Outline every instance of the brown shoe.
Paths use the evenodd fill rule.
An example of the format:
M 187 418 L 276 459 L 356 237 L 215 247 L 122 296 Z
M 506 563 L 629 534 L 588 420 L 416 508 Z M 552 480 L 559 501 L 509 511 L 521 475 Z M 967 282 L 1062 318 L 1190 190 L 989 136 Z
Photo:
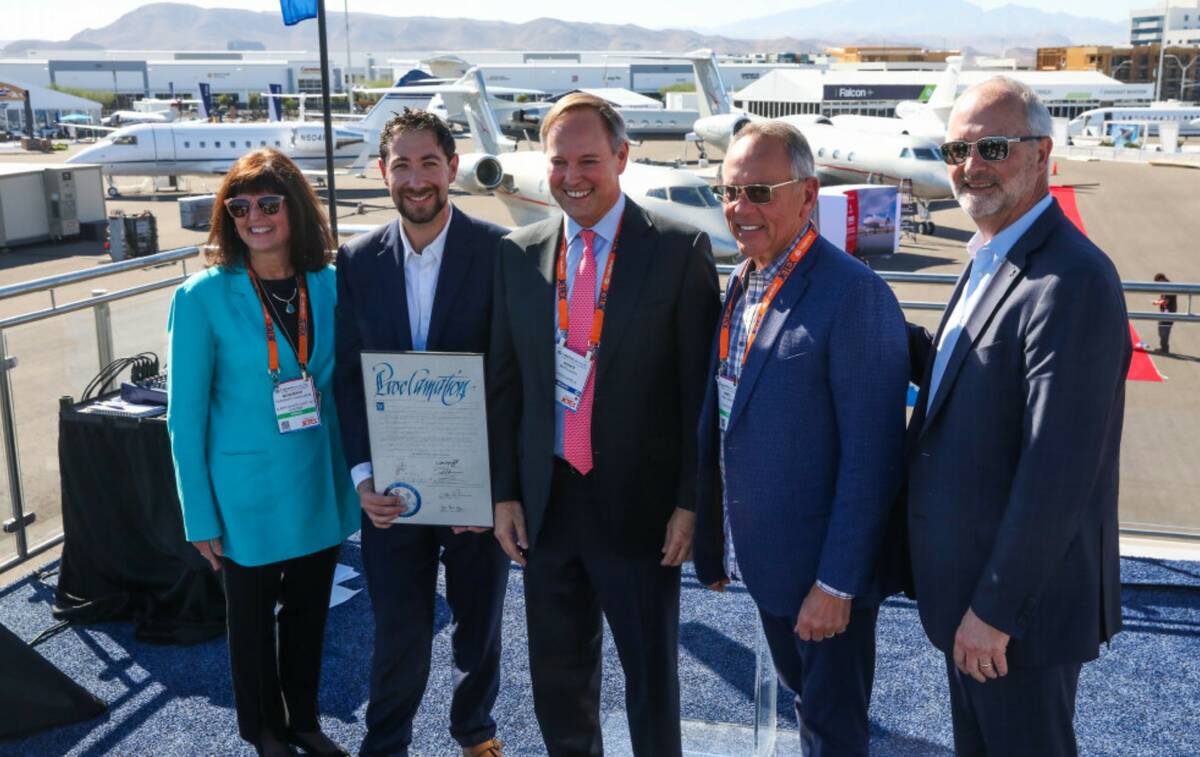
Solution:
M 493 738 L 478 745 L 467 747 L 463 747 L 462 750 L 464 757 L 503 757 L 502 747 L 502 743 L 498 738 Z

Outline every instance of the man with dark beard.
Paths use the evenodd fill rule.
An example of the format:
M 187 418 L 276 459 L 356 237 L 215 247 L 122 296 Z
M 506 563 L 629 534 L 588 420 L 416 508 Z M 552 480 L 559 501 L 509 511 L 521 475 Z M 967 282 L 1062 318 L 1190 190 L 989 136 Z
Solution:
M 452 612 L 453 690 L 449 731 L 468 756 L 498 757 L 501 753 L 491 712 L 499 687 L 500 624 L 509 563 L 488 530 L 393 524 L 404 508 L 398 497 L 377 493 L 371 467 L 360 356 L 362 350 L 486 352 L 489 343 L 495 249 L 506 229 L 468 216 L 448 203 L 448 188 L 459 166 L 453 137 L 446 123 L 426 111 L 405 109 L 381 129 L 379 169 L 400 217 L 341 246 L 337 258 L 338 286 L 335 389 L 343 445 L 362 508 L 362 555 L 376 627 L 363 755 L 407 755 L 412 738 L 412 722 L 429 677 L 438 560 L 446 565 L 446 599 Z

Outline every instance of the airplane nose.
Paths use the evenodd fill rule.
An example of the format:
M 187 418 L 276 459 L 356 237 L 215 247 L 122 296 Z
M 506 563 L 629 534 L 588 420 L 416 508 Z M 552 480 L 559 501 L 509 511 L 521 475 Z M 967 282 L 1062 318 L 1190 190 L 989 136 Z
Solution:
M 702 228 L 709 236 L 714 257 L 720 262 L 728 262 L 740 254 L 736 243 L 722 213 L 718 218 L 703 225 Z

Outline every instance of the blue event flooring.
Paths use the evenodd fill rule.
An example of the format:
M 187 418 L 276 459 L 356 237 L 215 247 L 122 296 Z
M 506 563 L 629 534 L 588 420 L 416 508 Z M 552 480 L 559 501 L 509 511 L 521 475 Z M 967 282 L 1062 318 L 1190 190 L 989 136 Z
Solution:
M 36 650 L 111 707 L 101 718 L 0 744 L 0 755 L 142 755 L 253 754 L 237 737 L 224 639 L 187 647 L 150 645 L 135 640 L 129 623 L 71 627 L 38 646 Z M 1123 560 L 1125 631 L 1082 674 L 1076 720 L 1081 752 L 1086 755 L 1200 755 L 1200 563 Z M 680 670 L 683 717 L 689 720 L 751 725 L 756 612 L 748 594 L 736 586 L 723 594 L 708 593 L 685 568 L 681 615 Z M 942 658 L 925 640 L 912 602 L 892 598 L 880 611 L 877 675 L 871 712 L 874 755 L 951 755 L 951 732 Z M 325 648 L 321 701 L 324 730 L 345 746 L 355 751 L 363 738 L 372 627 L 366 591 L 331 611 Z M 532 708 L 524 630 L 522 575 L 515 567 L 510 576 L 504 623 L 503 682 L 494 714 L 508 755 L 544 755 Z M 415 727 L 412 755 L 452 755 L 458 751 L 446 728 L 450 689 L 448 609 L 439 598 L 432 675 Z M 26 641 L 54 622 L 49 612 L 54 588 L 29 577 L 0 591 L 0 622 Z M 623 684 L 612 638 L 606 635 L 602 714 L 610 724 L 623 716 Z M 790 695 L 781 687 L 778 710 L 783 754 L 797 743 Z M 354 536 L 343 546 L 342 561 L 361 572 L 360 545 Z M 362 576 L 345 584 L 351 588 L 364 588 Z

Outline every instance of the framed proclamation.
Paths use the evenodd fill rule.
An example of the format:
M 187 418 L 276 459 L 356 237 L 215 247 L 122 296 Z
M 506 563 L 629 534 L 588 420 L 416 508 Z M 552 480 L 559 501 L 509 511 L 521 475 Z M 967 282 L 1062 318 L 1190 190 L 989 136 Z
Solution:
M 487 429 L 484 363 L 482 354 L 419 352 L 363 352 L 361 356 L 371 457 L 377 493 L 398 496 L 407 508 L 394 522 L 426 525 L 491 527 L 493 523 Z

